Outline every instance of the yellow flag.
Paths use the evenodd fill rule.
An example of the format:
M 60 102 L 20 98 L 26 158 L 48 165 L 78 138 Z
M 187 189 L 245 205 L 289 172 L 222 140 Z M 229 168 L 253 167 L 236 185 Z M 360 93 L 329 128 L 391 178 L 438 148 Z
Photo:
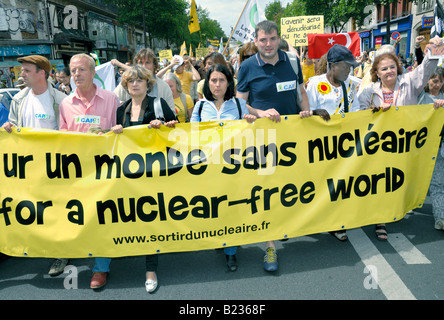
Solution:
M 190 43 L 189 56 L 192 57 L 193 57 L 192 45 Z
M 195 1 L 193 0 L 191 1 L 191 5 L 189 21 L 188 25 L 190 33 L 191 34 L 200 30 L 200 28 L 198 18 Z
M 187 54 L 186 43 L 185 41 L 184 41 L 181 47 L 180 54 L 180 56 L 183 56 Z

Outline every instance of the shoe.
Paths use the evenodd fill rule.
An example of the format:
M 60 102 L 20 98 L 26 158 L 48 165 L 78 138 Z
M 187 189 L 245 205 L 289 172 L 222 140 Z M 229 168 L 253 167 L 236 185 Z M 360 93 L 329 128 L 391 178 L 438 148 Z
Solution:
M 92 277 L 91 279 L 90 288 L 93 289 L 97 289 L 101 288 L 106 285 L 107 276 L 107 272 L 94 272 Z
M 153 280 L 149 279 L 151 280 L 146 280 L 145 285 L 146 290 L 148 293 L 152 293 L 157 289 L 158 283 L 156 280 Z
M 266 249 L 266 253 L 264 255 L 264 265 L 263 265 L 265 270 L 271 272 L 276 271 L 278 268 L 277 256 L 275 248 L 270 247 Z
M 226 262 L 229 271 L 234 272 L 236 271 L 238 267 L 237 264 L 237 260 L 235 255 L 226 255 L 226 259 L 227 263 Z
M 442 220 L 439 220 L 435 221 L 434 229 L 435 228 L 437 230 L 444 230 L 444 221 Z
M 346 230 L 340 230 L 336 231 L 328 232 L 340 241 L 347 241 L 348 239 L 348 237 L 346 233 Z
M 69 261 L 69 259 L 55 259 L 52 264 L 48 273 L 51 277 L 54 277 L 59 275 L 63 273 L 65 268 Z
M 388 234 L 386 229 L 385 224 L 375 225 L 375 231 L 377 239 L 381 241 L 387 241 L 388 239 Z

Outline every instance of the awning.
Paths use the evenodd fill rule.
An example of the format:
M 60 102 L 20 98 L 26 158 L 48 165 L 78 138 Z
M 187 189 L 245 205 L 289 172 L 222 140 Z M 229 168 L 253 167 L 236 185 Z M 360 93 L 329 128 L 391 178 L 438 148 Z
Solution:
M 56 45 L 65 44 L 69 44 L 69 42 L 83 42 L 92 43 L 93 41 L 88 38 L 82 31 L 73 29 L 66 29 L 62 27 L 63 28 L 59 28 L 63 31 L 62 32 L 56 33 L 54 36 L 54 44 Z

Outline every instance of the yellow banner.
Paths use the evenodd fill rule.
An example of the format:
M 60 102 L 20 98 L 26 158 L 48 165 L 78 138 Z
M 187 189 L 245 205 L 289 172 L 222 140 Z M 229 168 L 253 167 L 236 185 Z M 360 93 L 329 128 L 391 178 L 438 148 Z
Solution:
M 400 220 L 410 210 L 422 205 L 427 193 L 443 128 L 443 109 L 436 111 L 430 106 L 392 107 L 387 113 L 364 111 L 335 116 L 327 123 L 318 117 L 303 119 L 293 115 L 283 118 L 280 124 L 261 118 L 251 125 L 244 120 L 195 124 L 180 124 L 175 128 L 150 129 L 145 126 L 127 128 L 119 135 L 108 133 L 102 136 L 92 134 L 70 133 L 19 128 L 10 133 L 0 129 L 0 251 L 12 256 L 77 258 L 86 257 L 112 257 L 199 250 L 261 242 Z

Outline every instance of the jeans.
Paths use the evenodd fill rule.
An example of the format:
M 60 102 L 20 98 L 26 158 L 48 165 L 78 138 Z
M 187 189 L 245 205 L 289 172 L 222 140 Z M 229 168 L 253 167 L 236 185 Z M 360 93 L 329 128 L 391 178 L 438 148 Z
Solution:
M 109 272 L 109 268 L 111 260 L 111 258 L 95 258 L 95 264 L 93 270 L 93 272 Z
M 234 255 L 236 254 L 237 246 L 233 247 L 230 247 L 224 248 L 224 253 L 227 255 Z
M 93 272 L 109 272 L 110 268 L 109 268 L 111 260 L 113 259 L 109 258 L 95 258 L 95 264 L 93 270 Z M 157 271 L 158 259 L 158 255 L 156 254 L 154 255 L 147 255 L 146 258 L 146 271 L 151 271 L 155 272 Z M 235 249 L 234 252 L 235 254 Z

